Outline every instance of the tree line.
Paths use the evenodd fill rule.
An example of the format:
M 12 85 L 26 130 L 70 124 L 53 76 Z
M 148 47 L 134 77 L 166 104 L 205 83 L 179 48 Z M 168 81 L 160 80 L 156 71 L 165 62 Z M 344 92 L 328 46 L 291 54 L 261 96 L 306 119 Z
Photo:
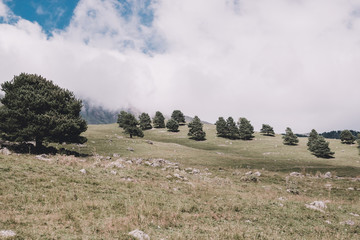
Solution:
M 83 143 L 88 140 L 80 135 L 87 130 L 87 123 L 81 118 L 80 113 L 82 105 L 82 101 L 76 98 L 73 93 L 66 89 L 63 89 L 41 76 L 34 74 L 21 73 L 19 76 L 14 76 L 13 80 L 2 83 L 1 88 L 5 95 L 0 101 L 0 133 L 1 139 L 16 142 L 22 142 L 35 141 L 35 151 L 39 152 L 43 151 L 43 143 L 55 142 L 60 143 Z M 178 132 L 181 125 L 185 125 L 186 123 L 184 114 L 179 110 L 174 110 L 169 120 L 165 123 L 165 116 L 158 110 L 152 120 L 148 113 L 143 113 L 137 118 L 133 115 L 122 110 L 118 116 L 117 122 L 132 139 L 133 136 L 144 137 L 144 131 L 154 128 L 166 128 L 171 132 Z M 254 128 L 246 118 L 242 117 L 236 123 L 232 117 L 225 119 L 220 116 L 215 124 L 218 137 L 233 139 L 250 140 L 254 138 Z M 319 134 L 313 129 L 309 135 L 307 145 L 310 152 L 317 157 L 329 158 L 334 154 L 329 147 L 329 143 L 325 141 L 325 138 Z M 206 140 L 206 134 L 203 129 L 203 125 L 199 117 L 195 116 L 192 121 L 188 124 L 188 135 L 190 139 L 201 141 Z M 360 152 L 360 134 L 356 137 L 353 135 L 355 131 L 345 130 L 340 133 L 341 142 L 345 144 L 353 144 L 357 138 L 359 150 Z M 298 137 L 292 132 L 291 128 L 286 128 L 283 138 L 284 145 L 298 145 Z M 270 137 L 275 135 L 273 128 L 268 124 L 263 124 L 260 133 Z

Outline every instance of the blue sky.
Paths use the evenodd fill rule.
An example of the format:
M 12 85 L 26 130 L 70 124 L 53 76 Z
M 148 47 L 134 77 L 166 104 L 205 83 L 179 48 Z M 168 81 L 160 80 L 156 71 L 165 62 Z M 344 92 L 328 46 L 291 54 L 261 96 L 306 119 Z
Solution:
M 295 132 L 304 133 L 314 128 L 319 132 L 337 129 L 350 129 L 359 130 L 360 117 L 358 93 L 360 88 L 360 0 L 341 1 L 337 0 L 195 0 L 121 0 L 0 0 L 0 83 L 10 80 L 21 72 L 37 73 L 74 92 L 77 96 L 90 99 L 95 103 L 113 109 L 133 107 L 151 114 L 158 110 L 168 115 L 175 109 L 179 109 L 189 116 L 197 115 L 206 121 L 215 122 L 218 117 L 247 117 L 258 130 L 263 123 L 270 124 L 278 132 L 284 132 L 286 127 L 291 127 Z
M 75 9 L 80 0 L 7 0 L 5 3 L 15 15 L 32 22 L 37 22 L 43 29 L 47 35 L 51 36 L 54 30 L 63 30 L 69 25 Z M 153 18 L 153 13 L 149 7 L 151 0 L 144 1 L 142 8 L 136 10 L 135 14 L 133 8 L 134 2 L 132 1 L 120 0 L 117 2 L 121 3 L 121 8 L 118 9 L 120 14 L 126 19 L 128 19 L 134 14 L 138 15 L 142 24 L 147 26 L 151 25 Z

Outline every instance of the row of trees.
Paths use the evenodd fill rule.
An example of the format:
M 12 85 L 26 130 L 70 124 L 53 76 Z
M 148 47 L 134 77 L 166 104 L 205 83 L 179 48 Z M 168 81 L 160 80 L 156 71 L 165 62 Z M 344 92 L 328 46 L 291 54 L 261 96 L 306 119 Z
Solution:
M 245 118 L 240 118 L 237 124 L 235 123 L 233 118 L 232 117 L 228 117 L 226 121 L 223 117 L 219 117 L 219 118 L 215 124 L 216 126 L 217 136 L 225 138 L 234 139 L 236 139 L 249 140 L 253 138 L 254 129 L 250 122 Z
M 178 132 L 179 126 L 181 125 L 185 125 L 186 123 L 184 114 L 179 110 L 174 110 L 170 118 L 165 125 L 165 118 L 161 112 L 157 111 L 154 117 L 152 123 L 150 116 L 146 113 L 142 113 L 139 117 L 138 121 L 133 114 L 121 111 L 118 117 L 117 123 L 119 124 L 119 127 L 123 128 L 125 133 L 130 135 L 131 139 L 133 136 L 144 137 L 143 130 L 148 130 L 153 128 L 167 128 L 171 132 Z M 200 120 L 196 115 L 193 120 L 188 124 L 189 130 L 188 136 L 192 139 L 200 141 L 201 140 L 205 140 L 206 133 L 203 130 L 203 125 Z

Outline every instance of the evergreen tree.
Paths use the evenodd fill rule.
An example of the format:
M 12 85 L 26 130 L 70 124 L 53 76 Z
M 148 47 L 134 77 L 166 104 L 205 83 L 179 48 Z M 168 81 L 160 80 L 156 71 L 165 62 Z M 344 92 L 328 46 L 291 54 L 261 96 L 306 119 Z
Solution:
M 189 130 L 188 136 L 190 136 L 190 138 L 198 141 L 205 140 L 206 133 L 203 130 L 203 125 L 200 120 L 196 115 L 193 120 L 188 124 Z
M 163 115 L 160 111 L 157 111 L 154 118 L 153 117 L 153 122 L 154 128 L 165 128 L 165 119 Z
M 128 113 L 125 111 L 121 111 L 119 115 L 118 113 L 118 117 L 117 122 L 119 125 L 119 127 L 123 128 L 123 119 L 125 119 L 125 117 Z
M 176 120 L 172 119 L 170 119 L 166 124 L 166 129 L 167 127 L 168 131 L 173 132 L 178 132 L 179 124 Z
M 217 136 L 222 137 L 226 137 L 228 135 L 228 131 L 226 126 L 226 122 L 223 117 L 219 117 L 218 121 L 214 124 L 216 125 Z
M 359 155 L 360 153 L 360 132 L 357 136 L 358 139 L 357 139 L 359 151 Z
M 308 145 L 308 150 L 312 152 L 313 150 L 312 151 L 313 147 L 313 144 L 317 139 L 319 136 L 319 135 L 315 129 L 312 129 L 309 135 L 308 140 L 307 147 Z
M 253 137 L 254 130 L 253 126 L 249 123 L 251 122 L 246 119 L 247 118 L 240 118 L 238 123 L 239 125 L 239 131 L 240 139 L 247 140 L 251 140 L 254 136 Z
M 139 124 L 141 129 L 144 130 L 152 129 L 151 120 L 149 114 L 145 113 L 142 113 L 139 117 Z
M 334 153 L 333 151 L 332 153 L 329 147 L 329 142 L 326 142 L 324 137 L 320 136 L 319 136 L 312 142 L 311 147 L 311 152 L 317 157 L 326 158 L 330 158 Z
M 127 113 L 122 120 L 122 125 L 125 132 L 126 133 L 130 135 L 130 139 L 131 138 L 134 136 L 143 137 L 144 135 L 142 131 L 137 125 L 139 125 L 139 122 L 136 120 L 135 116 L 129 113 Z
M 353 144 L 356 139 L 349 130 L 345 130 L 341 132 L 340 137 L 342 143 L 347 144 Z
M 239 130 L 234 121 L 232 117 L 228 117 L 228 119 L 226 121 L 226 137 L 232 139 L 238 139 L 240 138 L 239 134 Z
M 268 136 L 274 136 L 275 134 L 274 129 L 273 131 L 273 127 L 271 127 L 271 126 L 267 124 L 263 124 L 261 129 L 260 132 L 265 135 Z
M 186 123 L 184 114 L 179 110 L 174 110 L 171 116 L 171 120 L 172 119 L 178 122 L 179 125 L 185 125 L 185 123 Z
M 289 128 L 286 128 L 286 132 L 284 136 L 283 137 L 283 143 L 286 145 L 296 145 L 299 141 L 297 136 L 292 132 L 291 128 L 287 127 Z
M 1 86 L 5 96 L 0 100 L 3 105 L 0 109 L 0 127 L 1 137 L 6 140 L 18 142 L 32 141 L 36 141 L 36 151 L 43 151 L 43 142 L 55 142 L 60 143 L 64 142 L 73 143 L 85 143 L 87 139 L 79 135 L 87 130 L 87 123 L 80 117 L 80 113 L 82 106 L 81 100 L 76 99 L 73 93 L 56 85 L 52 82 L 36 74 L 30 74 L 22 73 L 18 76 L 16 76 L 10 81 L 4 82 Z

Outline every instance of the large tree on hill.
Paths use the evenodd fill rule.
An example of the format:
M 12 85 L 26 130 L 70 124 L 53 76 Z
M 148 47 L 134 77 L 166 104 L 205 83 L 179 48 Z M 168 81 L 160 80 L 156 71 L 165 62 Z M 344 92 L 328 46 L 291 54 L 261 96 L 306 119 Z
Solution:
M 313 143 L 316 141 L 319 136 L 319 135 L 315 129 L 312 129 L 309 135 L 308 140 L 307 147 L 308 145 L 308 150 L 312 152 L 313 147 Z
M 166 124 L 166 129 L 167 127 L 168 131 L 173 132 L 178 132 L 179 124 L 176 120 L 172 119 L 170 119 Z
M 359 155 L 360 153 L 360 134 L 358 134 L 357 137 L 359 139 L 357 139 L 359 151 Z
M 185 125 L 185 123 L 186 123 L 184 114 L 179 110 L 174 110 L 171 116 L 171 120 L 172 119 L 178 122 L 179 125 Z
M 222 137 L 226 137 L 228 133 L 226 125 L 226 122 L 224 118 L 223 117 L 219 117 L 215 124 L 216 126 L 217 136 Z
M 297 136 L 292 132 L 291 128 L 287 127 L 286 130 L 286 132 L 284 136 L 283 137 L 283 143 L 286 145 L 296 145 L 299 141 Z
M 239 134 L 239 130 L 237 126 L 232 117 L 228 117 L 228 119 L 226 121 L 226 130 L 227 132 L 226 137 L 232 139 L 238 139 L 240 138 Z
M 133 114 L 127 113 L 128 114 L 124 114 L 121 123 L 125 133 L 130 135 L 130 139 L 131 138 L 134 136 L 143 137 L 144 135 L 141 129 L 138 127 L 139 123 Z
M 261 127 L 260 133 L 261 133 L 267 136 L 274 136 L 275 134 L 274 130 L 272 129 L 274 128 L 267 124 L 262 124 L 262 129 Z
M 245 140 L 251 140 L 254 136 L 253 137 L 254 129 L 252 125 L 251 125 L 250 121 L 245 118 L 240 118 L 238 123 L 239 127 L 239 131 L 240 139 Z
M 329 142 L 326 142 L 324 137 L 320 136 L 319 136 L 312 142 L 311 147 L 311 151 L 316 157 L 325 158 L 331 158 L 334 153 L 333 151 L 332 153 L 329 147 Z
M 347 144 L 353 144 L 356 139 L 349 130 L 345 130 L 341 132 L 340 137 L 342 143 Z
M 163 115 L 160 111 L 157 111 L 154 118 L 153 117 L 153 122 L 154 128 L 165 128 L 165 119 Z
M 142 113 L 139 117 L 139 124 L 141 129 L 144 130 L 152 129 L 151 120 L 150 115 L 146 113 Z
M 43 77 L 35 74 L 30 74 L 22 73 L 18 76 L 16 76 L 10 81 L 4 82 L 1 86 L 6 95 L 0 100 L 3 105 L 0 109 L 0 132 L 2 132 L 2 138 L 6 140 L 19 142 L 32 141 L 36 141 L 36 151 L 42 151 L 43 147 L 43 142 L 55 142 L 60 143 L 64 142 L 73 143 L 82 143 L 86 142 L 86 138 L 79 135 L 87 129 L 87 124 L 80 116 L 82 105 L 81 100 L 76 99 L 73 93 L 68 90 L 61 88 Z
M 206 133 L 203 130 L 203 125 L 200 120 L 196 115 L 193 120 L 188 124 L 189 130 L 188 136 L 192 139 L 199 141 L 205 140 Z

